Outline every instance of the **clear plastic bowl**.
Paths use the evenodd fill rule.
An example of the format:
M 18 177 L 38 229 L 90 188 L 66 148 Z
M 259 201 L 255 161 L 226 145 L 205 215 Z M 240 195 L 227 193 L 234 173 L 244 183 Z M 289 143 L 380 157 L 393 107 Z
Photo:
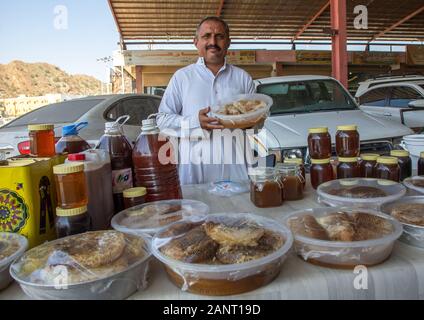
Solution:
M 69 258 L 65 252 L 57 249 L 53 251 L 50 248 L 66 239 L 74 239 L 82 234 L 78 234 L 45 243 L 28 251 L 13 263 L 10 267 L 10 274 L 19 284 L 24 292 L 33 299 L 42 300 L 46 299 L 53 300 L 98 300 L 110 300 L 125 299 L 136 291 L 145 289 L 148 285 L 150 269 L 151 253 L 147 240 L 143 239 L 141 251 L 143 255 L 123 269 L 109 271 L 106 275 L 98 275 L 98 268 L 94 269 L 78 263 L 75 259 Z M 68 278 L 72 277 L 68 270 L 76 270 L 77 275 L 97 276 L 94 279 L 68 283 Z M 127 244 L 137 238 L 142 238 L 132 235 L 124 235 Z M 40 259 L 49 255 L 46 263 L 41 263 Z M 111 263 L 102 266 L 102 268 L 112 268 Z M 115 262 L 123 258 L 123 253 Z M 44 270 L 49 267 L 49 274 Z M 109 232 L 107 231 L 94 231 L 98 232 Z M 98 246 L 102 245 L 100 240 Z M 48 282 L 42 280 L 46 278 Z M 51 253 L 55 252 L 54 257 Z
M 27 238 L 23 236 L 16 233 L 0 232 L 0 255 L 6 255 L 2 260 L 0 257 L 0 290 L 6 288 L 13 280 L 9 272 L 9 268 L 13 261 L 21 256 L 25 252 L 28 247 L 28 242 Z M 11 242 L 17 245 L 13 247 L 15 248 L 6 247 L 11 243 Z M 8 252 L 10 248 L 11 254 L 6 254 L 6 249 Z
M 209 212 L 209 206 L 202 202 L 196 200 L 182 199 L 180 200 L 165 200 L 145 203 L 122 211 L 114 216 L 111 222 L 112 227 L 116 230 L 126 233 L 138 235 L 144 235 L 153 236 L 158 231 L 168 225 L 180 220 L 184 220 L 188 219 L 194 221 L 203 220 Z M 165 214 L 158 214 L 160 213 L 146 215 L 146 214 L 139 213 L 148 206 L 158 210 L 168 205 L 177 209 Z
M 424 194 L 424 187 L 415 186 L 412 182 L 414 180 L 423 180 L 424 182 L 424 177 L 422 176 L 413 176 L 415 177 L 411 177 L 404 179 L 403 183 L 408 189 L 413 191 L 416 193 L 420 194 Z
M 403 233 L 399 240 L 405 243 L 422 248 L 424 248 L 424 226 L 420 226 L 406 223 L 400 221 L 403 227 Z M 381 211 L 386 214 L 391 215 L 392 208 L 396 205 L 400 204 L 409 203 L 417 203 L 424 204 L 424 196 L 407 196 L 395 201 L 388 203 L 382 204 Z
M 231 295 L 245 292 L 253 290 L 269 283 L 277 277 L 284 261 L 293 242 L 292 234 L 289 229 L 277 221 L 257 215 L 245 213 L 221 213 L 208 215 L 205 221 L 221 222 L 222 221 L 243 221 L 252 222 L 266 229 L 277 233 L 284 239 L 284 243 L 280 248 L 268 255 L 257 259 L 242 263 L 215 265 L 210 264 L 188 263 L 171 258 L 163 254 L 160 250 L 160 248 L 174 238 L 168 234 L 171 227 L 175 229 L 188 223 L 183 221 L 175 223 L 167 228 L 163 229 L 156 234 L 152 241 L 152 253 L 158 260 L 162 262 L 169 277 L 172 282 L 183 290 L 198 294 L 214 296 Z M 175 239 L 185 233 L 178 233 L 174 235 Z M 199 221 L 197 225 L 202 224 Z
M 244 129 L 253 127 L 260 122 L 264 120 L 273 103 L 273 101 L 271 97 L 267 95 L 254 93 L 255 94 L 242 94 L 222 99 L 219 103 L 219 106 L 212 107 L 211 116 L 217 118 L 222 125 L 226 128 L 234 129 L 237 128 Z M 244 114 L 238 115 L 224 115 L 217 112 L 223 106 L 240 100 L 258 100 L 263 101 L 267 104 L 265 107 L 255 111 Z
M 395 242 L 402 234 L 402 225 L 395 219 L 380 212 L 375 210 L 359 208 L 329 207 L 322 208 L 315 208 L 296 211 L 284 218 L 284 222 L 288 227 L 290 219 L 297 218 L 306 215 L 311 215 L 317 217 L 322 217 L 332 213 L 343 211 L 347 213 L 362 212 L 378 216 L 390 221 L 393 227 L 393 232 L 380 238 L 362 241 L 350 241 L 352 242 L 321 240 L 294 234 L 294 246 L 296 253 L 306 261 L 315 264 L 328 267 L 339 268 L 353 268 L 358 265 L 372 266 L 383 262 L 390 256 Z
M 322 184 L 317 188 L 318 202 L 330 206 L 361 207 L 374 209 L 378 210 L 380 206 L 384 203 L 396 200 L 404 196 L 406 192 L 406 188 L 401 184 L 388 180 L 368 178 L 352 178 L 350 179 L 343 179 L 333 180 Z M 362 198 L 353 198 L 334 195 L 328 193 L 332 190 L 337 190 L 341 188 L 356 187 L 361 187 L 359 186 L 373 187 L 383 191 L 388 195 L 384 197 Z

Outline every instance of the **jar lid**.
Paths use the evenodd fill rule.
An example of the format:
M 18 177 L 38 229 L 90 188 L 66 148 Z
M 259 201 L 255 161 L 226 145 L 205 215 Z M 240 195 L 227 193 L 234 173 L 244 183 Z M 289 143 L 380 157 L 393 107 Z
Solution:
M 409 157 L 410 154 L 409 151 L 405 150 L 391 150 L 390 155 L 396 157 Z
M 358 160 L 358 158 L 356 157 L 338 157 L 339 162 L 350 163 L 357 162 Z
M 79 162 L 74 162 L 76 163 L 69 163 L 57 165 L 53 167 L 53 173 L 56 174 L 67 174 L 80 172 L 84 170 L 84 164 Z
M 133 187 L 135 188 L 130 188 L 123 191 L 123 197 L 128 198 L 140 197 L 146 195 L 147 191 L 148 190 L 144 187 Z
M 380 155 L 378 154 L 367 153 L 365 154 L 361 154 L 360 156 L 362 160 L 371 161 L 376 161 L 379 156 L 380 158 Z
M 398 159 L 395 157 L 386 156 L 382 156 L 377 159 L 377 163 L 392 165 L 394 165 L 398 164 Z
M 68 156 L 68 160 L 71 161 L 82 161 L 86 160 L 85 154 L 81 154 L 77 153 L 79 154 L 75 153 L 77 154 L 69 154 Z
M 83 207 L 74 208 L 70 209 L 65 209 L 58 207 L 56 209 L 56 215 L 59 216 L 65 217 L 68 216 L 74 216 L 82 214 L 87 212 L 87 206 L 83 206 Z
M 303 159 L 299 158 L 284 158 L 284 163 L 289 164 L 293 164 L 302 165 L 303 163 Z
M 257 167 L 255 168 L 249 168 L 248 173 L 249 177 L 253 180 L 255 180 L 257 178 L 263 178 L 261 179 L 268 178 L 273 178 L 277 176 L 277 172 L 275 168 L 269 167 Z
M 28 130 L 31 131 L 39 131 L 48 130 L 52 130 L 54 129 L 54 125 L 52 124 L 39 124 L 35 125 L 28 125 Z
M 357 130 L 357 125 L 339 125 L 341 126 L 337 126 L 337 130 L 348 131 L 352 131 Z
M 314 164 L 329 164 L 330 162 L 330 158 L 326 158 L 328 159 L 311 159 L 311 163 Z
M 328 128 L 326 127 L 318 127 L 314 128 L 309 128 L 308 132 L 311 133 L 326 133 L 328 132 Z
M 297 164 L 285 163 L 280 163 L 274 168 L 281 174 L 297 174 L 299 171 L 298 166 Z

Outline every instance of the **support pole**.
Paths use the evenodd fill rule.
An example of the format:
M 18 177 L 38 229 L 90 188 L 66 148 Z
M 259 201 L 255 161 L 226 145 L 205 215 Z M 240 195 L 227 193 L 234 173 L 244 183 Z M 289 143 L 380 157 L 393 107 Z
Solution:
M 144 93 L 144 87 L 142 70 L 142 66 L 138 65 L 135 68 L 136 80 L 136 92 L 137 94 L 141 94 Z
M 347 42 L 346 13 L 346 0 L 330 0 L 331 15 L 332 37 L 332 76 L 338 80 L 347 88 L 348 86 L 348 75 L 347 77 L 348 69 Z

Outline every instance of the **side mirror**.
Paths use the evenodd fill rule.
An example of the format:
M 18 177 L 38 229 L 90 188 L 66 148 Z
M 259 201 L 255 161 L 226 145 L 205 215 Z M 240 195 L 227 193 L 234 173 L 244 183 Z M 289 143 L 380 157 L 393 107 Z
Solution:
M 414 100 L 409 102 L 408 105 L 411 108 L 424 108 L 424 99 L 420 99 L 418 100 Z

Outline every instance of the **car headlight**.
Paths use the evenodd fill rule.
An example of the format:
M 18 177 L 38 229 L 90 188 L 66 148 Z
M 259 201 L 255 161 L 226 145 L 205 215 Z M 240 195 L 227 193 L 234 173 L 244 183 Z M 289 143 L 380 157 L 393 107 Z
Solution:
M 276 157 L 276 161 L 278 162 L 282 162 L 282 159 L 287 158 L 300 158 L 304 160 L 305 162 L 306 152 L 306 147 L 302 148 L 290 148 L 286 149 L 284 148 L 274 149 L 268 150 L 268 154 L 274 154 Z

